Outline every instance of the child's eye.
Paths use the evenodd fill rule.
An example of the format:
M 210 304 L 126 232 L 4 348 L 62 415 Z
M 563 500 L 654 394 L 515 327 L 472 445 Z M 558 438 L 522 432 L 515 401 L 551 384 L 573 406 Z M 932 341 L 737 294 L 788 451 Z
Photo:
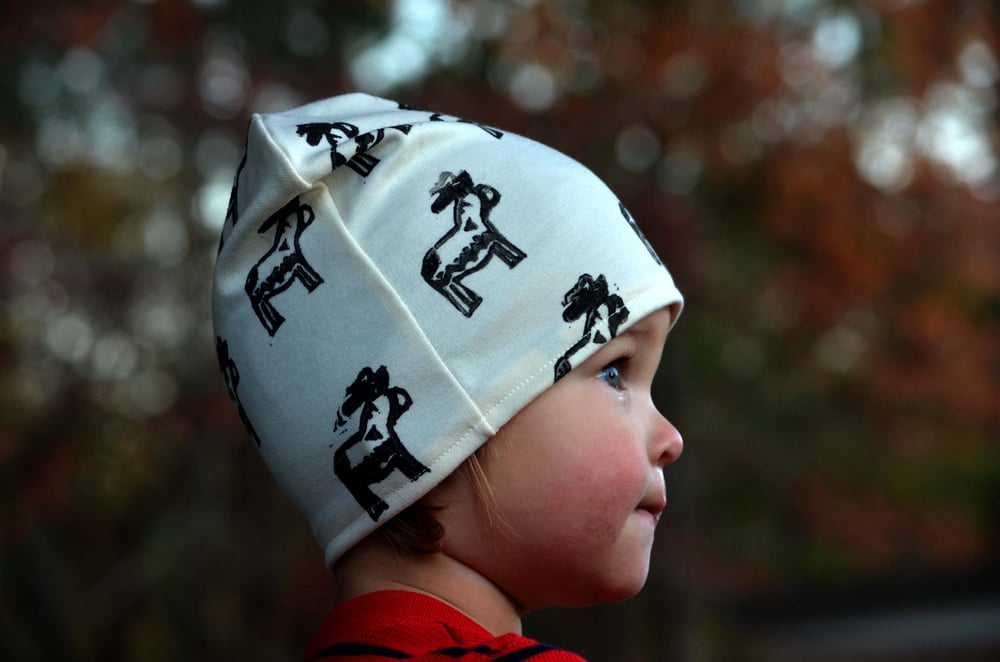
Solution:
M 605 382 L 614 389 L 618 390 L 622 389 L 621 359 L 619 359 L 607 365 L 598 373 L 597 377 Z

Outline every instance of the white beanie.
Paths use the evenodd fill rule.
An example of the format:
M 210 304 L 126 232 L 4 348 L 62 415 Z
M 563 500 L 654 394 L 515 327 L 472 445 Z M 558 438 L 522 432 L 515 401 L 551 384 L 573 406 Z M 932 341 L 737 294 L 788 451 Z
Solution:
M 674 282 L 622 204 L 594 174 L 573 160 L 532 140 L 486 126 L 361 94 L 350 93 L 284 112 L 252 117 L 223 229 L 214 280 L 213 313 L 219 359 L 230 395 L 275 479 L 309 520 L 330 566 L 351 546 L 433 489 L 528 403 L 612 337 L 651 312 L 683 302 Z

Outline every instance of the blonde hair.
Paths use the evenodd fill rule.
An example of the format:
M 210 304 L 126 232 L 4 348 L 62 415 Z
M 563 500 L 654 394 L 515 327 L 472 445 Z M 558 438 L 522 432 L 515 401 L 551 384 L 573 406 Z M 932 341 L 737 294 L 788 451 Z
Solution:
M 432 492 L 401 512 L 378 530 L 397 551 L 418 555 L 430 554 L 442 551 L 445 532 L 444 528 L 434 515 L 445 506 L 437 500 Z M 490 526 L 503 525 L 504 519 L 500 512 L 495 493 L 486 475 L 481 458 L 491 444 L 487 443 L 482 446 L 459 467 L 458 471 L 462 478 L 468 482 L 478 505 L 487 519 Z

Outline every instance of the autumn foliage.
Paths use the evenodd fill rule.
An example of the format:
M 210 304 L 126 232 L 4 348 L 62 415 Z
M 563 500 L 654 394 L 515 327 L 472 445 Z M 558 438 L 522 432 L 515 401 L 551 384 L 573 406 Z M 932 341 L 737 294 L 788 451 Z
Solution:
M 636 610 L 634 660 L 660 660 L 682 649 L 722 655 L 735 636 L 717 622 L 722 605 L 786 590 L 865 583 L 875 577 L 921 577 L 996 563 L 1000 495 L 1000 6 L 990 0 L 751 2 L 424 2 L 338 3 L 164 0 L 146 3 L 11 3 L 0 22 L 3 81 L 0 85 L 0 286 L 5 310 L 0 322 L 0 657 L 7 659 L 292 658 L 324 611 L 331 583 L 306 529 L 268 478 L 230 405 L 213 356 L 208 290 L 218 232 L 249 114 L 358 88 L 499 126 L 551 144 L 589 165 L 618 192 L 675 275 L 688 303 L 667 348 L 658 387 L 661 408 L 685 434 L 686 454 L 666 475 L 670 497 L 646 605 L 669 603 L 665 621 Z

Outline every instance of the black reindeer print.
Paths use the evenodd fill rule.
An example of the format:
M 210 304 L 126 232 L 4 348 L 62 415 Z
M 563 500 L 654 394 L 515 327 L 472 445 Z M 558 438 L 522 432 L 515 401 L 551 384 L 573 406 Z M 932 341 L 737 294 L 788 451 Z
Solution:
M 396 421 L 411 407 L 412 399 L 405 389 L 390 385 L 389 373 L 384 365 L 375 370 L 367 366 L 361 370 L 352 384 L 346 388 L 344 399 L 337 412 L 333 432 L 350 435 L 334 452 L 333 466 L 335 474 L 375 522 L 389 505 L 371 490 L 372 485 L 382 482 L 394 471 L 398 470 L 412 482 L 430 470 L 411 455 L 400 440 L 395 429 Z M 360 460 L 352 463 L 348 452 L 359 443 L 367 451 Z
M 333 171 L 344 164 L 363 177 L 367 177 L 377 165 L 381 161 L 369 152 L 372 148 L 381 143 L 387 130 L 398 130 L 406 136 L 412 127 L 411 125 L 401 125 L 387 128 L 380 128 L 375 131 L 359 135 L 359 130 L 357 126 L 344 122 L 327 123 L 323 122 L 297 125 L 297 134 L 304 137 L 310 146 L 316 146 L 324 139 L 330 147 L 331 167 Z M 356 152 L 349 160 L 338 151 L 338 146 L 352 139 L 355 140 L 357 147 Z
M 579 277 L 577 282 L 564 296 L 562 303 L 564 307 L 562 315 L 565 322 L 573 322 L 584 317 L 584 327 L 582 337 L 562 355 L 556 363 L 554 382 L 558 380 L 572 369 L 570 357 L 589 343 L 602 344 L 615 337 L 619 328 L 628 318 L 629 312 L 620 296 L 610 292 L 605 275 L 599 275 L 596 279 L 585 273 Z
M 348 162 L 347 158 L 338 152 L 338 146 L 358 136 L 359 130 L 357 126 L 344 122 L 319 122 L 302 124 L 297 126 L 297 135 L 304 137 L 309 145 L 316 146 L 324 139 L 330 148 L 331 166 L 334 170 Z
M 245 148 L 238 166 L 234 179 L 226 214 L 225 221 L 231 221 L 234 226 L 238 219 L 238 197 L 239 179 L 247 163 L 247 152 Z
M 238 369 L 234 361 L 229 354 L 228 342 L 217 336 L 216 341 L 216 349 L 218 362 L 223 375 L 229 396 L 236 407 L 241 420 L 259 448 L 261 441 L 249 419 L 240 399 L 238 391 L 240 377 Z
M 268 218 L 257 231 L 262 234 L 274 230 L 274 240 L 270 249 L 264 254 L 247 275 L 245 289 L 254 311 L 269 335 L 273 336 L 285 319 L 271 303 L 271 299 L 287 289 L 298 279 L 309 293 L 324 281 L 303 256 L 299 243 L 302 233 L 313 221 L 315 216 L 311 207 L 295 198 Z
M 662 262 L 650 243 L 642 232 L 637 223 L 623 204 L 619 201 L 619 208 L 622 215 L 642 242 L 656 263 L 662 266 Z
M 494 138 L 499 139 L 503 138 L 504 132 L 493 127 L 458 117 L 441 114 L 441 113 L 434 112 L 429 114 L 428 120 L 434 122 L 453 122 L 469 124 L 478 127 Z M 400 110 L 413 111 L 413 112 L 424 113 L 428 112 L 406 104 L 399 103 Z
M 494 255 L 512 269 L 525 258 L 526 254 L 500 233 L 490 220 L 491 213 L 500 200 L 500 193 L 490 185 L 474 183 L 466 170 L 456 175 L 443 171 L 438 182 L 431 190 L 431 195 L 435 197 L 431 205 L 432 212 L 436 214 L 452 206 L 452 226 L 424 256 L 421 273 L 425 281 L 444 296 L 458 310 L 466 317 L 471 317 L 482 301 L 482 297 L 461 282 L 467 276 L 485 267 Z
M 449 121 L 470 124 L 478 127 L 496 139 L 500 139 L 504 135 L 502 131 L 493 127 L 457 117 L 443 115 L 439 113 L 434 113 L 429 117 L 430 121 L 441 122 L 445 122 Z
M 231 225 L 235 226 L 238 220 L 238 190 L 240 177 L 247 163 L 247 149 L 245 145 L 242 156 L 235 174 L 225 217 L 224 224 L 231 221 Z M 224 239 L 225 233 L 220 233 L 220 240 L 217 248 L 217 252 L 221 252 L 224 244 Z
M 363 177 L 368 176 L 380 160 L 370 153 L 371 149 L 381 143 L 385 136 L 385 132 L 390 129 L 399 131 L 405 135 L 409 134 L 412 125 L 401 125 L 382 129 L 359 136 L 356 140 L 358 147 L 357 154 L 346 164 Z

